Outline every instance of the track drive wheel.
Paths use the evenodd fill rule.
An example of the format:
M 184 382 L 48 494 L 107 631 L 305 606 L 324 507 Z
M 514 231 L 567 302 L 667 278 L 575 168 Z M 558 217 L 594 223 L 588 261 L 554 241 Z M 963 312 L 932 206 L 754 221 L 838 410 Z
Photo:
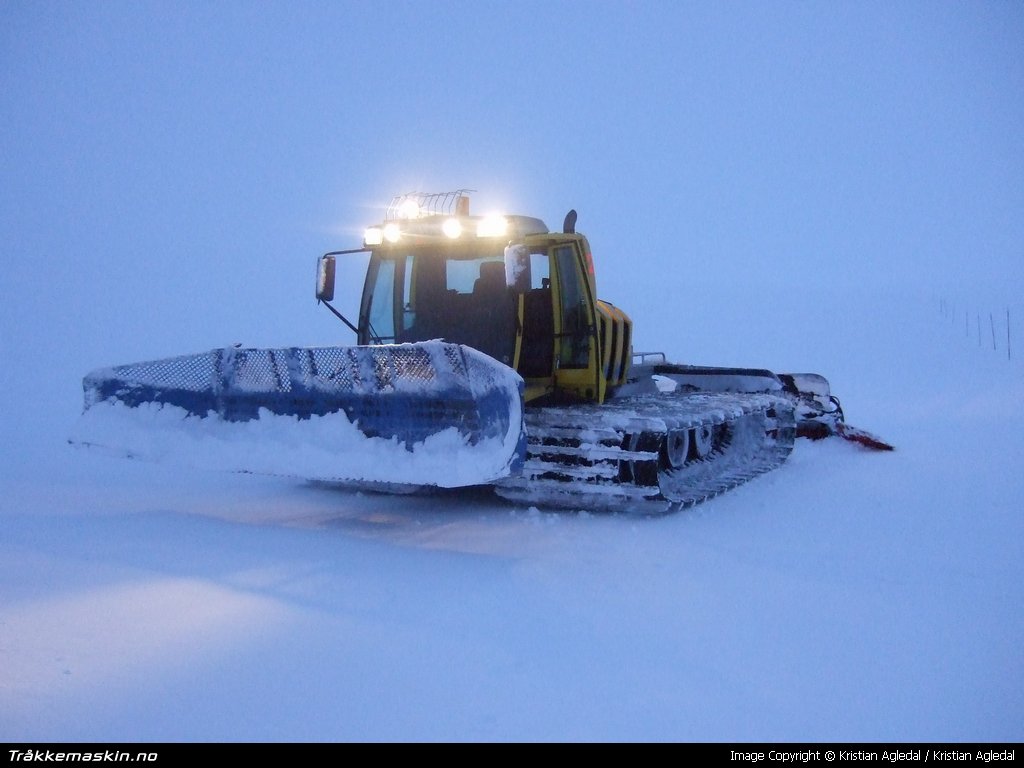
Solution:
M 704 459 L 711 453 L 714 447 L 714 431 L 712 427 L 707 425 L 702 425 L 694 428 L 692 440 L 695 457 L 698 459 Z
M 674 429 L 669 431 L 662 449 L 662 457 L 666 467 L 672 469 L 681 468 L 689 458 L 691 442 L 689 429 Z

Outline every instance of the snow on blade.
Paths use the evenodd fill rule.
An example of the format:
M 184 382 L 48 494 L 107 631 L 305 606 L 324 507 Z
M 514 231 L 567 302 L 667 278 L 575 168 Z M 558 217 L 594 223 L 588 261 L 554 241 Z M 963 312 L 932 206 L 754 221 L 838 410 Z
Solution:
M 240 423 L 193 416 L 176 406 L 147 403 L 133 408 L 118 402 L 103 402 L 86 411 L 70 441 L 74 443 L 133 458 L 218 470 L 290 476 L 316 480 L 397 483 L 454 487 L 488 482 L 509 474 L 511 460 L 508 442 L 491 437 L 473 445 L 454 427 L 445 428 L 408 448 L 396 438 L 367 437 L 342 412 L 313 417 L 302 421 L 261 410 L 259 418 Z
M 382 347 L 259 350 L 215 350 L 206 354 L 99 370 L 85 378 L 86 408 L 70 442 L 130 457 L 222 470 L 290 476 L 328 481 L 382 483 L 453 487 L 486 483 L 508 475 L 521 463 L 524 450 L 521 379 L 510 369 L 472 349 L 438 342 Z

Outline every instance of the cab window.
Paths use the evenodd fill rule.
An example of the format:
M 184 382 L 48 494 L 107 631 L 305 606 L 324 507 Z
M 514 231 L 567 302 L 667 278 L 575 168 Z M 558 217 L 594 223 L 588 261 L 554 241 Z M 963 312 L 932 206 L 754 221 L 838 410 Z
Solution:
M 562 367 L 575 368 L 587 368 L 589 363 L 589 351 L 590 321 L 585 283 L 578 267 L 578 262 L 573 246 L 556 247 L 554 255 L 557 267 L 561 321 L 561 328 L 559 358 Z

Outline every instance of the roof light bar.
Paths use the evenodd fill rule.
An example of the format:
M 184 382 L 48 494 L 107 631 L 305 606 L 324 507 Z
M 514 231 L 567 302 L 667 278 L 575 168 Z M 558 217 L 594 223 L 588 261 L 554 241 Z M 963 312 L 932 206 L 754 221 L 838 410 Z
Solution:
M 464 193 L 470 190 L 458 190 L 450 193 L 429 194 L 411 193 L 394 198 L 383 222 L 365 229 L 363 241 L 365 248 L 386 247 L 399 243 L 427 244 L 434 241 L 455 241 L 465 238 L 492 238 L 505 240 L 526 235 L 549 232 L 541 219 L 496 213 L 478 217 L 469 215 L 469 198 Z

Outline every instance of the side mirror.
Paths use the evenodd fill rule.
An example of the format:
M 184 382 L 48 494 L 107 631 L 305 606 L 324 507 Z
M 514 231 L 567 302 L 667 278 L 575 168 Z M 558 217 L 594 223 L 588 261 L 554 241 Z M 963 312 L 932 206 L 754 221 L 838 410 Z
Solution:
M 318 301 L 332 301 L 334 298 L 335 286 L 335 273 L 336 269 L 335 256 L 331 255 L 324 255 L 319 258 L 318 263 L 317 274 L 316 297 Z
M 530 289 L 530 250 L 525 244 L 517 244 L 506 247 L 504 253 L 506 280 L 506 285 L 519 293 Z

